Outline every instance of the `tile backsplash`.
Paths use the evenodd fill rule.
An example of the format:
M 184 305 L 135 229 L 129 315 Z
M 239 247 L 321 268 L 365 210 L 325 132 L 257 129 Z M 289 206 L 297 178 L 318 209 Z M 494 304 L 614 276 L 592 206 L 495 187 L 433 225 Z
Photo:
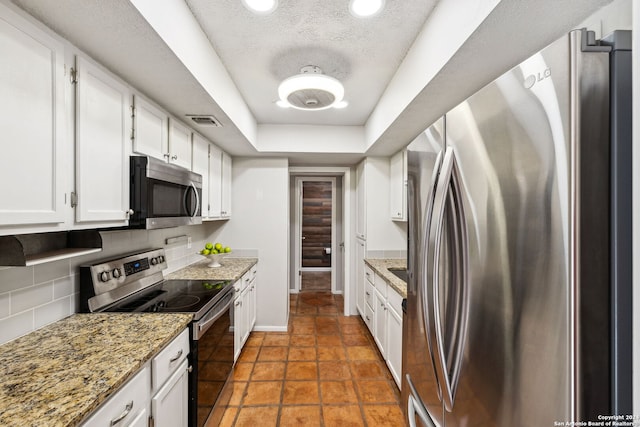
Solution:
M 79 303 L 79 266 L 85 264 L 120 256 L 122 254 L 154 248 L 165 248 L 168 267 L 165 274 L 175 271 L 201 259 L 196 253 L 207 241 L 215 239 L 220 223 L 212 222 L 201 225 L 160 230 L 133 230 L 101 232 L 104 247 L 101 252 L 74 258 L 28 267 L 0 267 L 0 345 L 77 312 Z M 167 238 L 182 237 L 177 243 L 167 244 Z M 191 248 L 188 247 L 187 236 L 191 236 Z

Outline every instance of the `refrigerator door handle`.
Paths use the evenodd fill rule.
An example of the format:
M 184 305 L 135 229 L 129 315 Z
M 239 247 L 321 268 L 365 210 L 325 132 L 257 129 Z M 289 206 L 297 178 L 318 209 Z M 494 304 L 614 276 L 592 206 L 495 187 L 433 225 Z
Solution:
M 464 339 L 466 334 L 467 305 L 468 301 L 466 227 L 461 197 L 461 184 L 453 150 L 449 147 L 445 153 L 434 200 L 433 214 L 431 220 L 428 245 L 427 276 L 426 280 L 428 308 L 427 315 L 433 327 L 430 332 L 436 344 L 436 353 L 433 358 L 434 365 L 440 388 L 441 398 L 447 411 L 452 412 L 461 365 Z M 454 248 L 452 261 L 454 268 L 452 280 L 454 284 L 452 295 L 455 299 L 454 316 L 449 321 L 454 323 L 450 329 L 452 345 L 449 356 L 452 366 L 449 367 L 445 347 L 440 305 L 440 269 L 441 245 L 444 232 L 445 215 L 447 207 L 453 211 L 453 221 L 449 226 Z
M 433 339 L 433 322 L 430 322 L 429 313 L 428 273 L 428 265 L 429 255 L 428 250 L 431 233 L 430 226 L 432 218 L 434 206 L 434 199 L 441 170 L 443 155 L 443 151 L 439 151 L 435 161 L 431 180 L 432 186 L 429 193 L 427 204 L 423 220 L 422 229 L 425 232 L 421 241 L 420 253 L 422 254 L 419 277 L 417 286 L 418 298 L 422 303 L 424 327 L 429 354 L 428 357 L 432 362 L 435 358 Z M 438 381 L 438 375 L 436 370 L 436 381 Z M 438 390 L 441 399 L 441 392 Z M 435 363 L 433 366 L 435 372 Z

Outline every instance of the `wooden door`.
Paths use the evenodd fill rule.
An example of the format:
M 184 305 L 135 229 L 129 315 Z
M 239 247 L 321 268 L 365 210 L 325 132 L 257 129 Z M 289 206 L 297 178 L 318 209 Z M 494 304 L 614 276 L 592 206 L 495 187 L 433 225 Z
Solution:
M 302 236 L 301 267 L 320 267 L 331 268 L 332 228 L 332 213 L 333 185 L 331 181 L 303 181 L 302 186 Z

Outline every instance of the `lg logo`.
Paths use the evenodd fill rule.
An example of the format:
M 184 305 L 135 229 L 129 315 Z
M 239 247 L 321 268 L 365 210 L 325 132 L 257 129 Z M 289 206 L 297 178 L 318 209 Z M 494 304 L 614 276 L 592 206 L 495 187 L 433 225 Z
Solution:
M 536 74 L 529 75 L 524 81 L 524 86 L 526 89 L 530 89 L 538 82 L 540 82 L 545 79 L 551 76 L 551 70 L 548 68 L 541 72 L 540 72 Z

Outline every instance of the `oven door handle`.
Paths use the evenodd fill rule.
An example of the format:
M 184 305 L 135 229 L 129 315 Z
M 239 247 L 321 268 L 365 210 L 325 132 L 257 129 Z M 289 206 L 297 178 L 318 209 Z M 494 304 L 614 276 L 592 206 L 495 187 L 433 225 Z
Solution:
M 230 307 L 232 303 L 233 297 L 233 290 L 224 298 L 228 298 L 228 301 L 224 305 L 222 309 L 218 310 L 216 309 L 214 314 L 212 314 L 210 318 L 206 318 L 206 317 L 202 319 L 194 325 L 194 339 L 197 340 L 207 331 L 209 327 L 223 315 Z

